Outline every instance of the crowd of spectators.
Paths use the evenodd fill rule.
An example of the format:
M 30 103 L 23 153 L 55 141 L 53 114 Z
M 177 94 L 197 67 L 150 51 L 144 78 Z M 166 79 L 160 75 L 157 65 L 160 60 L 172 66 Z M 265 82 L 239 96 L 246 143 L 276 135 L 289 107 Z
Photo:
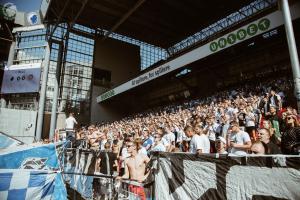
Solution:
M 109 151 L 113 152 L 118 162 L 114 164 L 114 168 L 118 163 L 118 171 L 121 173 L 124 168 L 124 160 L 130 156 L 127 151 L 127 143 L 134 143 L 139 153 L 149 156 L 152 151 L 173 152 L 208 153 L 214 153 L 234 155 L 259 154 L 298 154 L 300 139 L 299 115 L 296 109 L 290 105 L 288 100 L 290 92 L 293 88 L 293 83 L 288 77 L 275 80 L 249 84 L 245 84 L 233 89 L 219 92 L 211 96 L 199 99 L 187 101 L 181 104 L 167 106 L 154 109 L 125 118 L 121 120 L 107 123 L 96 124 L 92 124 L 86 127 L 82 127 L 76 131 L 76 142 L 73 144 L 78 148 L 89 148 L 95 150 Z

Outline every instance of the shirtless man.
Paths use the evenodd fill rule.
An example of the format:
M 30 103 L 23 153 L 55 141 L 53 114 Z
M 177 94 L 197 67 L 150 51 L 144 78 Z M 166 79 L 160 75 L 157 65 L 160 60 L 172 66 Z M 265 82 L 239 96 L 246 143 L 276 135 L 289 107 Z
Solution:
M 143 182 L 146 178 L 148 174 L 145 174 L 146 170 L 146 165 L 150 160 L 146 155 L 140 154 L 136 151 L 138 151 L 138 146 L 137 142 L 128 142 L 127 145 L 127 150 L 130 155 L 125 161 L 125 174 L 121 177 L 124 178 L 129 178 L 136 181 L 141 182 Z M 139 196 L 141 200 L 145 200 L 146 198 L 145 192 L 143 187 L 141 187 L 133 185 L 129 185 L 129 190 Z
M 143 182 L 146 179 L 147 175 L 145 175 L 146 168 L 146 164 L 151 160 L 148 157 L 148 156 L 142 154 L 138 154 L 137 149 L 137 143 L 135 142 L 128 142 L 127 145 L 127 150 L 128 152 L 131 156 L 125 160 L 125 174 L 121 177 L 124 178 L 129 178 L 133 180 L 135 180 L 139 182 Z

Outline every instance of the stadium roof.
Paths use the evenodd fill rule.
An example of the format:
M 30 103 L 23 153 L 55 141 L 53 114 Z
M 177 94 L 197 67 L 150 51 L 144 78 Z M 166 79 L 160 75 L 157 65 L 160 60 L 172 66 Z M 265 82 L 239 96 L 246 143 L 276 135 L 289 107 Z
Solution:
M 52 0 L 48 11 L 47 18 L 49 21 L 68 22 L 81 24 L 90 27 L 106 30 L 120 34 L 164 48 L 167 48 L 175 44 L 215 22 L 251 3 L 254 0 L 245 0 L 241 1 L 231 0 L 212 0 L 208 1 L 186 0 L 109 0 L 67 0 L 63 1 L 59 0 Z

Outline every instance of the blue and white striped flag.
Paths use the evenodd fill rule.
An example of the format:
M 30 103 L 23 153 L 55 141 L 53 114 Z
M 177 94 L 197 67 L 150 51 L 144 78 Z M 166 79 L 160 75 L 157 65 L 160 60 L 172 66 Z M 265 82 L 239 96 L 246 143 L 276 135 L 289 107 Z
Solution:
M 57 172 L 53 172 L 42 170 L 31 170 L 9 169 L 0 169 L 0 199 L 15 200 L 43 200 L 58 199 L 54 197 L 54 193 L 56 185 L 55 182 L 57 178 L 60 178 Z

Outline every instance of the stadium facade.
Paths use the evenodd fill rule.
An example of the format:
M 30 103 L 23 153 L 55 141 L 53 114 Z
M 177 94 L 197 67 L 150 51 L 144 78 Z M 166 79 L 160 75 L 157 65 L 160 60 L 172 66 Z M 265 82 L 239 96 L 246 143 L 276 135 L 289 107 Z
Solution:
M 209 3 L 206 7 L 194 2 L 189 2 L 183 6 L 187 9 L 182 11 L 182 3 L 167 1 L 161 6 L 157 0 L 151 3 L 142 1 L 119 4 L 74 1 L 72 5 L 68 2 L 53 1 L 41 1 L 41 6 L 35 9 L 37 14 L 33 15 L 33 11 L 14 12 L 13 4 L 2 3 L 1 34 L 2 42 L 1 61 L 4 73 L 4 66 L 10 67 L 39 63 L 41 72 L 40 91 L 23 93 L 10 92 L 1 94 L 1 104 L 3 109 L 12 109 L 16 111 L 27 110 L 33 112 L 33 129 L 30 134 L 31 138 L 52 137 L 55 128 L 63 128 L 64 113 L 75 112 L 79 121 L 84 124 L 119 119 L 131 113 L 142 111 L 152 107 L 207 95 L 214 91 L 255 78 L 285 73 L 292 76 L 290 60 L 280 3 L 276 1 L 259 0 L 240 3 L 230 1 L 228 8 L 217 6 L 210 18 L 207 14 L 199 14 L 195 7 L 203 10 L 214 7 Z M 290 1 L 294 27 L 299 26 L 299 2 Z M 162 8 L 155 15 L 163 19 L 157 22 L 146 15 L 153 12 L 153 8 Z M 29 127 L 26 120 L 25 125 L 16 129 L 6 128 L 6 130 L 19 132 Z M 277 12 L 281 19 L 276 18 L 269 21 L 267 17 Z M 5 123 L 16 121 L 20 123 L 23 119 L 9 118 Z M 207 46 L 209 53 L 205 54 L 200 49 Z M 295 37 L 299 38 L 299 30 L 295 29 Z M 43 81 L 46 77 L 46 81 L 43 92 Z M 45 65 L 49 67 L 45 76 Z M 180 9 L 182 16 L 177 13 Z

